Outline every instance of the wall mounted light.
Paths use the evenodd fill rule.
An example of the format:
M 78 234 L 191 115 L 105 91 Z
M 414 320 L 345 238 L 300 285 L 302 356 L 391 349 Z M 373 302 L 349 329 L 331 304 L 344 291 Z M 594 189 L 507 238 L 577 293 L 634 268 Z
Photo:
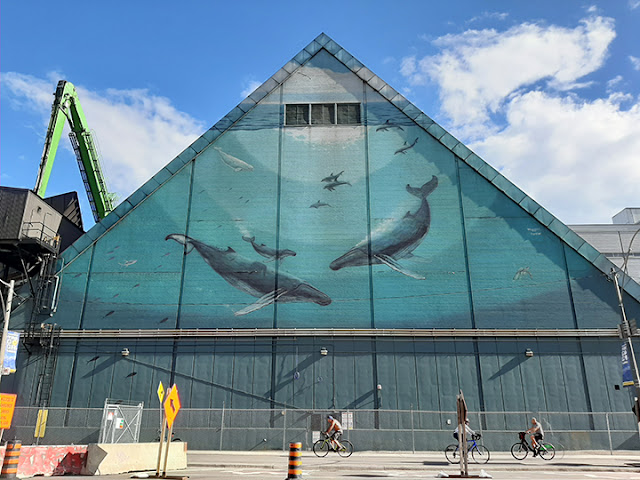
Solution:
M 124 348 L 121 352 L 121 354 L 124 358 L 125 357 L 129 356 L 130 352 L 128 348 Z
M 327 348 L 323 347 L 320 350 L 320 355 L 325 356 L 329 353 L 328 352 Z
M 380 384 L 377 385 L 377 390 L 381 391 L 382 389 L 382 385 Z
M 527 348 L 525 352 L 525 356 L 528 357 L 533 357 L 534 355 L 533 349 Z

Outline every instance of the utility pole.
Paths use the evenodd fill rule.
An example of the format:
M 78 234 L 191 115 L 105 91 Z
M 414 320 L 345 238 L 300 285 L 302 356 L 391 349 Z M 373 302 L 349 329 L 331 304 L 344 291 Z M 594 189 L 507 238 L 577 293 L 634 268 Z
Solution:
M 612 275 L 618 298 L 622 321 L 619 327 L 619 334 L 621 338 L 625 340 L 629 357 L 629 362 L 633 378 L 633 382 L 635 393 L 634 408 L 637 403 L 637 399 L 640 399 L 640 378 L 634 352 L 632 338 L 637 332 L 637 327 L 634 319 L 633 326 L 627 318 L 624 308 L 622 294 L 616 272 L 612 269 L 611 273 Z M 638 432 L 640 437 L 640 418 L 636 415 L 636 420 L 638 423 Z
M 12 302 L 14 294 L 14 280 L 11 280 L 7 287 L 9 287 L 7 299 L 5 306 L 4 317 L 4 322 L 1 341 L 0 350 L 0 382 L 4 368 L 4 361 L 6 349 L 6 343 L 8 332 L 9 322 L 11 311 Z M 6 282 L 1 282 L 7 286 Z

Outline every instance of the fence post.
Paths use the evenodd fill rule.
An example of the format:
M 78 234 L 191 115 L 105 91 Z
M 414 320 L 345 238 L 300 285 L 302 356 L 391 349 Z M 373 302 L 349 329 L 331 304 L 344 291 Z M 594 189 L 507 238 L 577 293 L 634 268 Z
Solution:
M 286 410 L 285 408 L 282 412 L 283 418 L 283 451 L 286 451 Z
M 223 442 L 224 422 L 225 404 L 224 400 L 223 403 L 221 416 L 221 420 L 220 437 L 220 441 L 219 450 L 221 451 L 223 446 Z
M 606 420 L 608 437 L 610 448 L 610 454 L 613 455 L 612 442 L 610 427 L 609 418 L 609 414 L 607 411 L 606 416 Z
M 412 404 L 410 405 L 411 411 L 410 409 L 411 414 L 410 419 L 411 423 L 412 439 L 412 453 L 416 454 L 415 453 L 415 442 L 414 423 L 413 410 L 413 406 Z

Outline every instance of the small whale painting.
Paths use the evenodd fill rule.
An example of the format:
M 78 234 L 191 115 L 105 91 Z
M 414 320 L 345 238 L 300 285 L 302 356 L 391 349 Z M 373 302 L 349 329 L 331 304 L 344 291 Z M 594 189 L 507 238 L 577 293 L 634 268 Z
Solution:
M 391 129 L 397 129 L 401 131 L 405 131 L 404 130 L 401 126 L 390 123 L 390 119 L 387 119 L 385 123 L 376 129 L 376 132 L 381 131 L 387 131 Z
M 395 151 L 394 155 L 397 154 L 406 154 L 406 152 L 414 147 L 418 142 L 418 137 L 416 137 L 416 138 L 412 144 L 409 144 L 405 141 L 404 146 L 399 149 Z
M 334 175 L 333 172 L 328 176 L 322 179 L 321 182 L 334 182 L 338 181 L 338 177 L 345 171 L 342 171 L 337 174 Z
M 334 181 L 330 183 L 327 183 L 323 188 L 328 190 L 330 191 L 334 191 L 336 187 L 343 185 L 347 185 L 351 186 L 351 183 L 344 181 Z
M 243 236 L 242 239 L 247 242 L 251 243 L 255 251 L 262 256 L 268 259 L 268 261 L 281 260 L 289 256 L 296 256 L 296 252 L 288 249 L 278 250 L 268 247 L 264 244 L 257 244 L 255 241 L 255 236 L 251 237 Z
M 251 171 L 255 168 L 253 166 L 241 160 L 234 156 L 224 152 L 220 149 L 216 147 L 214 148 L 218 153 L 222 162 L 232 169 L 237 172 L 246 171 Z

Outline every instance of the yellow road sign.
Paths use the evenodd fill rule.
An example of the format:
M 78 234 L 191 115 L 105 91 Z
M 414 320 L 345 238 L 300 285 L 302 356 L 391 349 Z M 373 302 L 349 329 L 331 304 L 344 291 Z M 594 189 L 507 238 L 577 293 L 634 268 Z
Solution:
M 177 414 L 181 407 L 177 386 L 174 384 L 168 394 L 164 404 L 164 408 L 169 428 L 171 428 Z
M 164 397 L 165 394 L 164 387 L 161 381 L 160 380 L 158 388 L 157 393 L 160 403 L 161 404 L 162 404 Z

